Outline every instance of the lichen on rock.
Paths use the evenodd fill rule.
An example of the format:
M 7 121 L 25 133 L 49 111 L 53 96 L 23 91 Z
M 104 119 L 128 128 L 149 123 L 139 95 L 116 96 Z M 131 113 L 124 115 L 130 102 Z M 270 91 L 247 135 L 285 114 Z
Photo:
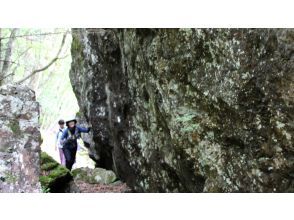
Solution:
M 34 92 L 26 86 L 7 85 L 0 87 L 0 192 L 41 192 L 41 186 L 39 181 L 40 169 L 40 154 L 41 134 L 40 134 L 38 121 L 39 117 L 39 105 L 36 101 Z
M 72 64 L 70 77 L 81 111 L 88 123 L 92 125 L 94 143 L 91 147 L 97 165 L 112 170 L 134 190 L 140 192 L 294 192 L 293 171 L 294 95 L 293 29 L 100 29 L 88 31 L 87 29 L 73 29 Z
M 112 183 L 116 181 L 118 179 L 117 178 L 114 172 L 110 170 L 106 170 L 102 168 L 98 168 L 92 169 L 85 167 L 81 168 L 78 168 L 72 171 L 73 177 L 75 181 L 81 181 L 86 182 L 92 184 L 105 184 L 107 185 Z

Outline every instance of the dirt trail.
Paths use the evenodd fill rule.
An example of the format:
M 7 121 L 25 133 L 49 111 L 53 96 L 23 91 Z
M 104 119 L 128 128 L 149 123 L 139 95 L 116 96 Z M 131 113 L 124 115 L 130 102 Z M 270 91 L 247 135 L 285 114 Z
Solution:
M 76 181 L 75 183 L 81 193 L 126 193 L 131 192 L 130 188 L 124 183 L 113 184 L 109 185 L 99 184 L 91 184 L 81 181 Z

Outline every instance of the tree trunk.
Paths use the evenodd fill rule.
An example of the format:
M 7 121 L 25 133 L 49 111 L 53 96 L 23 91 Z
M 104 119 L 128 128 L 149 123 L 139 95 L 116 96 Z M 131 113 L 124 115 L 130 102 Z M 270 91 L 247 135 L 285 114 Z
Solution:
M 2 68 L 2 30 L 0 27 L 0 78 L 2 75 L 2 70 L 1 72 Z
M 11 32 L 7 46 L 4 59 L 3 62 L 1 73 L 1 76 L 4 77 L 6 76 L 10 68 L 11 64 L 11 59 L 13 47 L 13 44 L 15 40 L 15 35 L 17 31 L 17 29 L 15 28 L 11 30 Z M 8 80 L 8 78 L 5 79 Z

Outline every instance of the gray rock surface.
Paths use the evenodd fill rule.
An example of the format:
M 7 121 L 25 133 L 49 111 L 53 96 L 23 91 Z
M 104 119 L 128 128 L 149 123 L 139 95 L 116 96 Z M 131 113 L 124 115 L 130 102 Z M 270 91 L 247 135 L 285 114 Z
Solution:
M 294 71 L 294 31 L 290 29 L 102 29 L 95 30 L 73 29 L 71 81 L 82 112 L 88 122 L 93 128 L 93 140 L 95 144 L 91 147 L 96 154 L 97 165 L 114 170 L 121 179 L 138 192 L 294 192 L 294 148 L 293 144 L 294 128 Z
M 41 138 L 38 121 L 39 117 L 39 105 L 36 101 L 34 92 L 27 87 L 23 86 L 8 85 L 0 87 L 0 192 L 41 192 L 41 186 L 39 182 L 40 168 L 40 150 Z
M 85 167 L 81 167 L 83 168 L 78 168 L 72 171 L 73 177 L 74 177 L 74 181 L 81 181 L 92 184 L 110 184 L 114 182 L 118 179 L 117 178 L 114 172 L 110 170 L 108 170 L 101 168 L 96 168 L 92 169 Z

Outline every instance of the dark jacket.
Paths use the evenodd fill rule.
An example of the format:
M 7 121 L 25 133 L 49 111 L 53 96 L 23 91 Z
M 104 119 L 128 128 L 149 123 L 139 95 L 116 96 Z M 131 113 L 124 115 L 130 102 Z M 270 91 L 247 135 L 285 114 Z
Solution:
M 76 133 L 70 135 L 74 135 L 76 136 L 75 140 L 75 142 L 77 138 L 80 137 L 81 132 L 82 133 L 87 133 L 91 130 L 89 128 L 85 128 L 77 126 L 76 125 L 75 132 Z M 69 133 L 70 133 L 68 128 L 66 128 L 63 132 L 61 139 L 61 144 L 64 145 L 69 137 Z

